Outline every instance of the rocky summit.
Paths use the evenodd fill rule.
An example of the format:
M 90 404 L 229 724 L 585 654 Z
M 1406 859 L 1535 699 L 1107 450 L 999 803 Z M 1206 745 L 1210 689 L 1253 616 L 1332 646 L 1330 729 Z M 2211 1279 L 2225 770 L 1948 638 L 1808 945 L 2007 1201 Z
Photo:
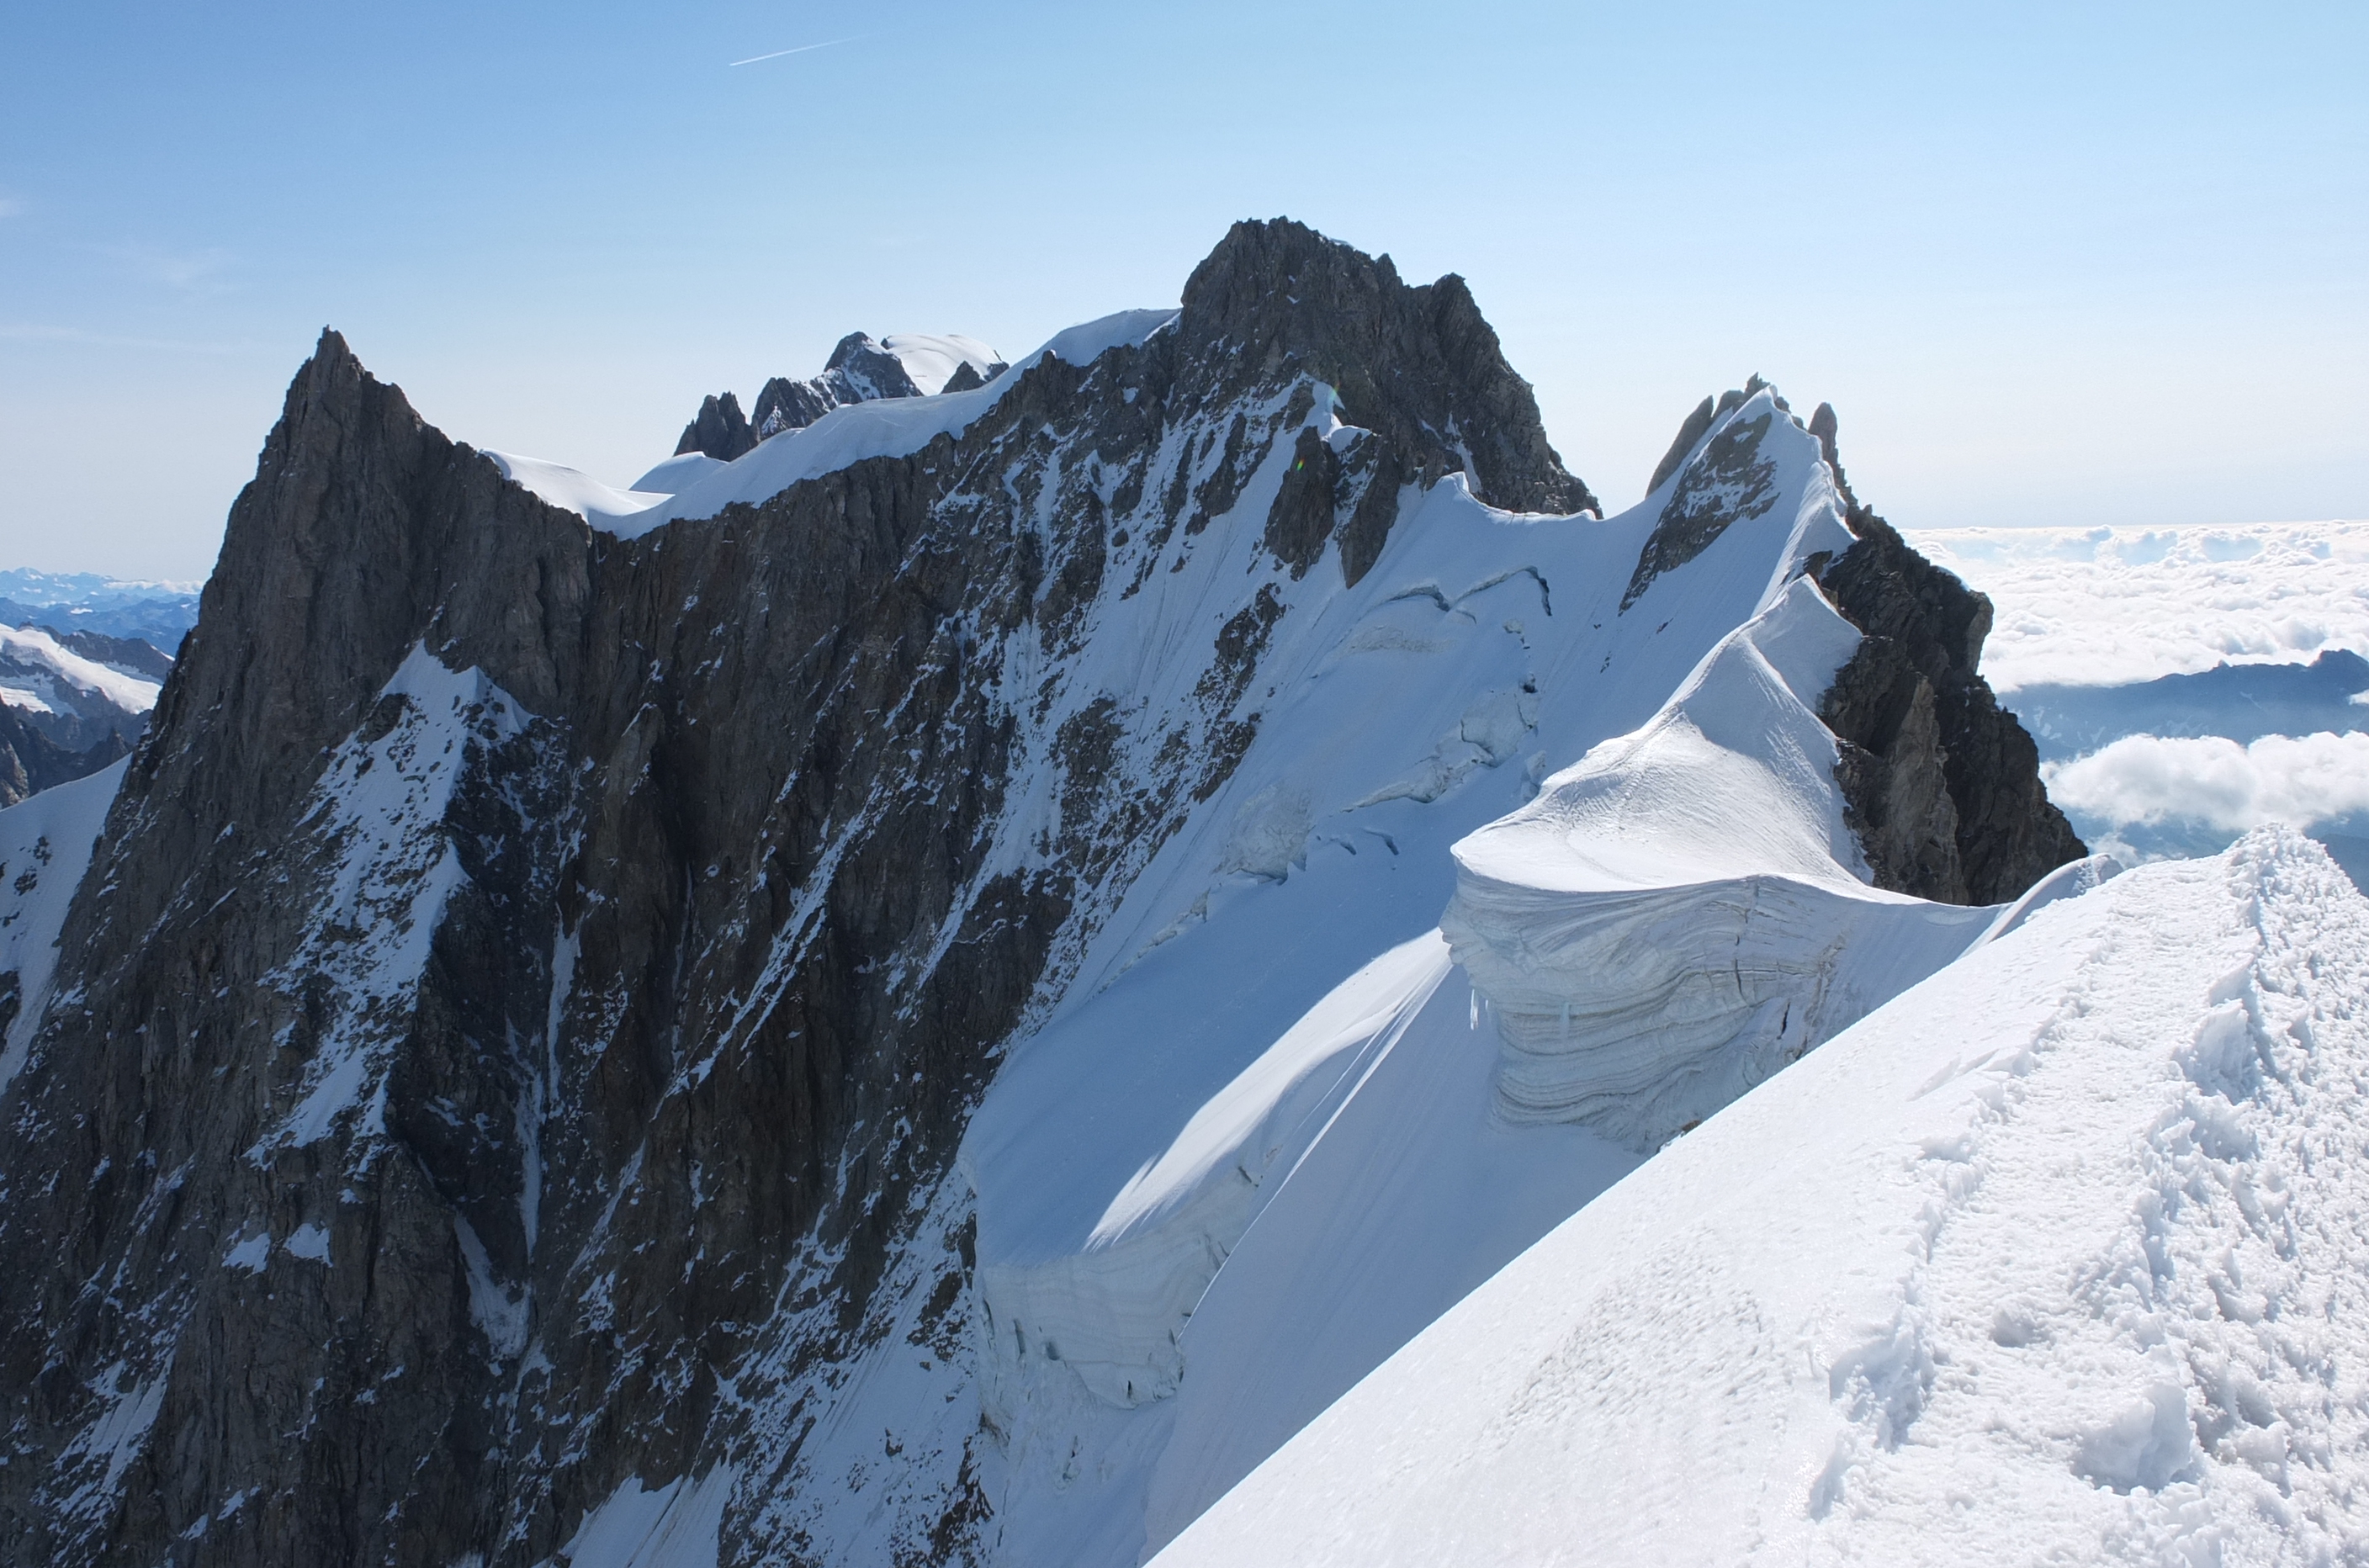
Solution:
M 20 853 L 88 867 L 12 894 L 0 1162 L 0 1560 L 30 1564 L 1136 1563 L 1432 1318 L 1655 1148 L 1951 957 L 2035 882 L 2085 853 L 2040 787 L 2034 747 L 1976 672 L 1989 608 L 1848 492 L 1831 409 L 1807 427 L 1757 382 L 1694 412 L 1642 503 L 1609 516 L 1550 444 L 1534 400 L 1460 278 L 1409 285 L 1390 264 L 1282 221 L 1238 224 L 1184 282 L 1179 307 L 1090 323 L 1011 365 L 979 355 L 848 338 L 820 379 L 709 399 L 678 449 L 720 460 L 663 521 L 634 534 L 597 527 L 430 425 L 330 331 L 296 376 L 129 764 L 65 786 Z M 1390 1169 L 1497 1172 L 1440 1211 L 1424 1268 L 1405 1268 L 1319 1176 L 1431 1030 L 1436 1019 L 1472 1092 L 1391 1134 Z M 1710 921 L 1779 955 L 1676 1036 L 1614 978 Z M 1375 1276 L 1380 1307 L 1295 1360 L 1292 1295 L 1251 1220 L 1335 1280 Z M 1562 1043 L 1585 1037 L 1630 1065 L 1576 1087 Z M 1674 804 L 1652 761 L 1672 746 L 1710 805 Z M 1560 968 L 1551 944 L 1610 920 L 1625 935 Z M 1730 828 L 1763 846 L 1704 871 Z

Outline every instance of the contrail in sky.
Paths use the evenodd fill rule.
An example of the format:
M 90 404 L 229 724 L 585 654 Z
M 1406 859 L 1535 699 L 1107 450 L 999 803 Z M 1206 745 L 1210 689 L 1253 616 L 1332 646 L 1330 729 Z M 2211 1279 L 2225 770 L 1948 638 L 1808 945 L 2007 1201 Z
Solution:
M 735 61 L 728 63 L 729 66 L 739 66 L 834 46 L 857 40 L 867 35 L 854 35 L 849 38 L 806 45 Z

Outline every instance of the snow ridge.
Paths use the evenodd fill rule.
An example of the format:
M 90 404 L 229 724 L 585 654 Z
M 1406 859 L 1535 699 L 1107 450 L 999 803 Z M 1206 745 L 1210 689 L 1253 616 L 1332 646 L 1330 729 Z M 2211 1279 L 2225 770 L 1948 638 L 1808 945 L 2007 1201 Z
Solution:
M 2369 1546 L 2369 906 L 2308 840 L 2265 829 L 2214 861 L 2156 864 L 2048 905 L 1742 1099 L 1579 1213 L 1415 1339 L 1186 1531 L 1159 1560 L 1165 1564 L 1654 1560 L 1905 1563 L 2042 1559 L 2165 1562 L 2343 1561 Z

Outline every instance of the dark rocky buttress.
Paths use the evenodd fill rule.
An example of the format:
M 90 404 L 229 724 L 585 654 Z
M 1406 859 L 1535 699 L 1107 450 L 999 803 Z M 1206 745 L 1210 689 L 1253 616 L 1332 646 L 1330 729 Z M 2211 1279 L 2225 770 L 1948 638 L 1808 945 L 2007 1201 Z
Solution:
M 1836 775 L 1845 797 L 1847 821 L 1858 836 L 1879 887 L 1947 902 L 1985 905 L 2014 899 L 2049 871 L 2089 853 L 2041 783 L 2037 746 L 2013 714 L 2001 708 L 1978 667 L 1993 613 L 1988 599 L 1916 553 L 1884 520 L 1851 499 L 1846 520 L 1859 542 L 1816 572 L 1827 597 L 1865 635 L 1825 697 L 1820 715 L 1843 747 Z
M 1463 469 L 1482 498 L 1511 508 L 1587 506 L 1460 281 L 1409 289 L 1388 265 L 1284 223 L 1240 225 L 1195 274 L 1173 326 L 1084 366 L 1037 361 L 967 430 L 633 540 L 596 532 L 429 426 L 329 333 L 295 379 L 64 929 L 55 1001 L 0 1101 L 0 1251 L 41 1262 L 0 1276 L 0 1561 L 52 1563 L 537 1563 L 624 1482 L 727 1474 L 759 1496 L 795 1488 L 802 1435 L 828 1412 L 832 1369 L 883 1331 L 875 1294 L 898 1258 L 944 1272 L 932 1322 L 960 1310 L 964 1240 L 923 1213 L 1002 1041 L 1058 991 L 1098 918 L 1255 733 L 1258 663 L 1282 606 L 1249 587 L 1159 713 L 1072 690 L 1097 601 L 1139 590 L 1154 559 L 1215 524 L 1254 528 L 1290 571 L 1363 572 L 1389 535 L 1402 488 Z M 1363 435 L 1303 464 L 1265 516 L 1230 515 L 1277 441 L 1293 455 L 1322 381 Z M 982 1508 L 969 1468 L 951 1492 L 910 1502 L 916 1560 L 968 1556 Z M 733 1561 L 804 1561 L 795 1525 L 752 1512 L 728 1527 Z
M 1845 797 L 1847 817 L 1880 887 L 1941 901 L 1979 905 L 2012 900 L 2053 869 L 2089 853 L 2040 780 L 2037 746 L 2013 714 L 2001 708 L 1978 666 L 1993 618 L 1990 600 L 1917 553 L 1890 524 L 1855 498 L 1839 465 L 1836 411 L 1822 402 L 1807 425 L 1832 473 L 1857 544 L 1833 560 L 1813 562 L 1814 574 L 1834 605 L 1864 634 L 1862 641 L 1825 697 L 1820 715 L 1842 747 L 1836 777 Z

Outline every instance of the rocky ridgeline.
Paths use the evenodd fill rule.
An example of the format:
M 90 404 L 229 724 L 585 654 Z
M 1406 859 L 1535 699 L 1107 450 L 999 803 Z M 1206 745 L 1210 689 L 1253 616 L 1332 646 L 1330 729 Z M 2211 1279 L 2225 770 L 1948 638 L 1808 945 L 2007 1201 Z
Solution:
M 917 1355 L 964 1355 L 968 1252 L 960 1215 L 932 1205 L 1001 1045 L 1057 1001 L 1097 921 L 1258 733 L 1261 657 L 1287 605 L 1257 581 L 1184 660 L 1183 702 L 1129 708 L 1092 686 L 1093 607 L 1132 595 L 1208 531 L 1253 529 L 1291 580 L 1368 570 L 1395 526 L 1403 490 L 1462 473 L 1482 499 L 1513 510 L 1593 511 L 1459 279 L 1408 287 L 1390 265 L 1284 222 L 1239 224 L 1190 278 L 1172 326 L 1082 365 L 1040 358 L 966 430 L 629 541 L 594 532 L 430 427 L 329 332 L 295 379 L 63 933 L 55 1000 L 0 1100 L 0 1247 L 28 1265 L 0 1278 L 1 1560 L 33 1562 L 541 1562 L 631 1479 L 736 1473 L 746 1494 L 787 1490 L 840 1369 L 888 1330 L 882 1280 L 921 1276 Z M 1887 529 L 1825 569 L 1848 614 L 1890 647 L 1832 707 L 1869 761 L 1854 788 L 1872 863 L 1895 885 L 1991 898 L 2062 845 L 2014 730 L 1974 674 L 1979 622 Z M 911 1561 L 967 1560 L 992 1530 L 968 1464 L 949 1486 L 897 1501 Z M 726 1532 L 731 1561 L 805 1561 L 810 1547 L 780 1515 L 749 1516 Z M 1245 482 L 1287 441 L 1293 465 L 1262 516 L 1238 510 Z M 1665 555 L 1718 525 L 1709 489 L 1670 513 Z M 1343 447 L 1302 433 L 1325 387 L 1359 434 Z M 731 446 L 748 428 L 717 398 L 684 440 L 705 452 L 710 411 Z M 846 343 L 826 376 L 864 367 Z
M 843 338 L 835 348 L 820 375 L 804 381 L 774 376 L 760 391 L 752 415 L 744 415 L 735 394 L 727 392 L 708 396 L 679 441 L 676 455 L 696 452 L 729 463 L 771 436 L 811 425 L 834 407 L 860 402 L 924 395 L 925 392 L 957 392 L 979 387 L 1009 368 L 1001 362 L 990 364 L 984 375 L 967 361 L 959 364 L 943 386 L 925 388 L 917 383 L 902 360 L 867 334 L 854 333 Z

